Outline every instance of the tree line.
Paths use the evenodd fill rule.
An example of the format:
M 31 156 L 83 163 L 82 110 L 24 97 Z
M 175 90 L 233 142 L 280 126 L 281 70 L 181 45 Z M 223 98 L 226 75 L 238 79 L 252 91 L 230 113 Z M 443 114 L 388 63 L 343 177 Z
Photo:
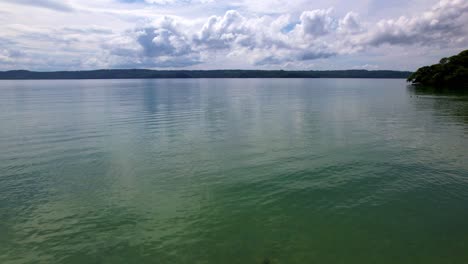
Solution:
M 35 72 L 33 71 L 19 70 L 0 72 L 0 79 L 129 79 L 152 78 L 395 78 L 406 79 L 412 73 L 407 71 L 396 71 L 378 70 L 374 71 L 360 70 L 344 70 L 322 71 L 295 71 L 273 70 L 158 70 L 136 69 L 110 69 L 106 70 L 78 71 Z

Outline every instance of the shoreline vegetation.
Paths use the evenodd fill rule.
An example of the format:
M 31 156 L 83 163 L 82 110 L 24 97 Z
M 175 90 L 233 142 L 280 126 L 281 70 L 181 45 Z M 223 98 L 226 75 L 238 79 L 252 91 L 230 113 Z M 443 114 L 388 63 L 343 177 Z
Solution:
M 468 50 L 465 50 L 457 55 L 452 56 L 448 58 L 442 58 L 439 63 L 429 66 L 425 66 L 420 68 L 409 76 L 407 80 L 409 82 L 416 86 L 429 87 L 433 89 L 440 89 L 459 90 L 463 88 L 468 88 Z
M 375 70 L 376 71 L 360 70 L 344 70 L 322 71 L 295 71 L 273 70 L 159 70 L 137 69 L 104 69 L 102 70 L 80 71 L 37 72 L 24 70 L 0 71 L 0 80 L 13 80 L 66 79 L 146 79 L 169 78 L 354 78 L 407 79 L 413 72 L 405 71 Z

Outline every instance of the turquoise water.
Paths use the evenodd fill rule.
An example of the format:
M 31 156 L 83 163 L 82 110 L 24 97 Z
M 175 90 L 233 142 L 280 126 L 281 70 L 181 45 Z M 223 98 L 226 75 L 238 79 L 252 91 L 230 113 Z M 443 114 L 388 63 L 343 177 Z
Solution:
M 348 263 L 468 263 L 468 97 L 420 92 L 408 87 L 403 80 L 315 79 L 228 79 L 198 80 L 178 80 L 0 81 L 0 263 Z

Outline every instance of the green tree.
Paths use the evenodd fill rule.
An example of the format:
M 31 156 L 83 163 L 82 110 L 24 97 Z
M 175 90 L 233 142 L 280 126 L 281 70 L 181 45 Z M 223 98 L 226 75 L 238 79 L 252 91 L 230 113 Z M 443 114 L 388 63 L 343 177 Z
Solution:
M 429 66 L 425 66 L 420 68 L 415 72 L 408 77 L 407 81 L 416 84 L 420 84 L 424 85 L 445 87 L 454 88 L 468 87 L 468 50 L 464 50 L 460 54 L 447 58 L 442 58 L 439 63 Z

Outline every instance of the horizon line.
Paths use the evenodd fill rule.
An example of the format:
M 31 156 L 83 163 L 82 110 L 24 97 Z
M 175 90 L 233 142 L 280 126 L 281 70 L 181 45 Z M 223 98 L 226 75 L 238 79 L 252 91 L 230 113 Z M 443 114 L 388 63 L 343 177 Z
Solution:
M 415 71 L 405 70 L 376 69 L 356 69 L 324 70 L 309 70 L 303 69 L 297 70 L 271 69 L 273 70 L 259 69 L 205 69 L 161 69 L 139 68 L 99 68 L 97 69 L 75 70 L 33 70 L 23 69 L 1 70 L 0 72 L 27 72 L 44 73 L 67 72 L 81 72 L 104 71 L 127 71 L 138 70 L 149 71 L 174 72 L 179 71 L 192 72 L 203 71 L 201 72 L 218 71 L 247 71 L 270 72 L 327 72 L 350 71 L 362 71 L 373 72 L 386 71 L 397 72 L 412 73 Z

